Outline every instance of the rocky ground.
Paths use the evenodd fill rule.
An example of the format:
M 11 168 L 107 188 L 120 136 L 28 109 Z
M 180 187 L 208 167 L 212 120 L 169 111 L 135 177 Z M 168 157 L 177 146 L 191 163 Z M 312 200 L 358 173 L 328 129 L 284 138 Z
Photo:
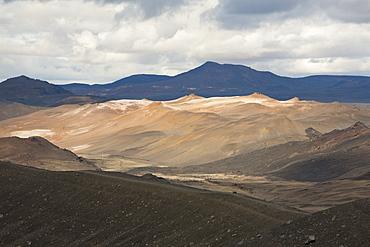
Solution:
M 251 235 L 233 246 L 276 246 L 274 247 L 282 246 L 286 247 L 301 246 L 308 246 L 323 247 L 332 246 L 365 247 L 370 246 L 370 225 L 369 221 L 370 217 L 370 199 L 364 199 L 339 206 L 304 217 L 275 228 L 270 231 L 262 232 L 256 235 Z
M 307 213 L 237 194 L 215 192 L 170 184 L 148 175 L 143 178 L 122 174 L 96 171 L 54 172 L 0 162 L 0 246 L 225 246 L 249 235 L 253 236 L 265 230 L 307 215 Z

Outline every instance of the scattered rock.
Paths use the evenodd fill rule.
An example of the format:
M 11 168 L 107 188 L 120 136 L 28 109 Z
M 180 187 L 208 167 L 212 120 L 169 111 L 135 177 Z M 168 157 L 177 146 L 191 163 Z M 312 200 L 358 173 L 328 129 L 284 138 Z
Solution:
M 306 241 L 305 240 L 305 245 L 308 245 L 312 243 L 316 242 L 316 237 L 314 235 L 310 235 Z
M 311 138 L 316 137 L 322 135 L 322 133 L 311 127 L 309 129 L 308 127 L 305 131 L 307 137 Z
M 169 181 L 162 177 L 159 177 L 151 173 L 147 173 L 143 175 L 140 177 L 146 179 L 150 180 L 154 180 L 164 182 L 169 183 Z
M 361 128 L 365 129 L 369 129 L 368 128 L 363 122 L 359 121 L 355 123 L 352 127 L 353 128 L 360 128 L 361 130 Z

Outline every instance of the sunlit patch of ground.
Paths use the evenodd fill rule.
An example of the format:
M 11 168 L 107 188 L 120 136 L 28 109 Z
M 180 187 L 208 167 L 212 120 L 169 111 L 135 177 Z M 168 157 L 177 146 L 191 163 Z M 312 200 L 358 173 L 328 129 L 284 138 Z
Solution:
M 259 176 L 251 176 L 228 174 L 173 174 L 169 175 L 160 173 L 152 173 L 155 175 L 177 183 L 204 189 L 226 192 L 232 192 L 246 195 L 283 205 L 289 206 L 309 212 L 316 212 L 341 204 L 353 201 L 358 199 L 370 197 L 370 181 L 366 180 L 336 180 L 325 182 L 308 182 L 272 180 L 267 177 Z

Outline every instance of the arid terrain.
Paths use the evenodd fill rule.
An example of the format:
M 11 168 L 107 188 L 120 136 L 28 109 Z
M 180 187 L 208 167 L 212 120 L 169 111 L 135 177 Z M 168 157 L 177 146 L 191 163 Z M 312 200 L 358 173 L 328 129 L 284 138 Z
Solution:
M 368 224 L 370 189 L 370 110 L 337 102 L 325 103 L 295 99 L 279 101 L 262 94 L 255 93 L 245 96 L 204 98 L 193 94 L 172 101 L 130 100 L 115 100 L 102 103 L 65 105 L 36 110 L 32 113 L 0 121 L 1 197 L 5 198 L 0 205 L 0 244 L 7 246 L 39 245 L 68 246 L 228 246 L 292 246 L 310 245 L 315 246 L 367 246 L 370 228 Z M 355 225 L 361 226 L 363 231 L 357 231 Z
M 28 137 L 38 135 L 63 148 L 67 148 L 78 155 L 92 159 L 104 159 L 102 170 L 123 171 L 136 166 L 181 166 L 202 164 L 291 141 L 298 141 L 307 139 L 306 128 L 313 128 L 322 133 L 326 133 L 335 129 L 344 129 L 361 120 L 365 124 L 370 124 L 370 110 L 360 110 L 356 107 L 337 103 L 322 103 L 311 101 L 301 101 L 296 98 L 285 101 L 279 101 L 260 94 L 256 93 L 248 96 L 203 98 L 195 95 L 190 95 L 171 101 L 156 102 L 145 100 L 119 100 L 96 104 L 76 105 L 66 105 L 36 112 L 25 116 L 14 118 L 0 122 L 0 136 L 5 137 L 11 136 Z
M 235 192 L 286 205 L 310 212 L 316 212 L 340 204 L 358 199 L 370 197 L 369 182 L 370 167 L 369 163 L 370 135 L 370 128 L 359 122 L 343 130 L 337 130 L 324 134 L 312 130 L 306 131 L 313 135 L 310 139 L 303 141 L 291 142 L 224 159 L 206 164 L 194 166 L 187 166 L 179 168 L 155 168 L 147 167 L 132 169 L 129 173 L 138 175 L 150 172 L 158 176 L 173 180 L 179 183 L 212 190 Z
M 59 170 L 65 171 L 66 170 L 95 170 L 99 168 L 68 150 L 59 148 L 43 138 L 38 136 L 26 138 L 10 137 L 0 138 L 0 160 L 22 165 L 35 167 L 43 169 L 58 171 Z
M 272 246 L 318 246 L 322 247 L 331 246 L 350 246 L 365 247 L 370 245 L 369 233 L 370 199 L 363 199 L 354 202 L 342 205 L 301 218 L 294 221 L 256 235 L 252 235 L 232 246 L 255 246 L 259 247 Z
M 0 162 L 0 195 L 2 199 L 0 203 L 0 246 L 170 246 L 224 246 L 241 239 L 245 236 L 257 234 L 261 231 L 307 215 L 307 213 L 244 196 L 230 193 L 214 192 L 176 185 L 132 176 L 120 173 L 111 173 L 96 171 L 54 172 Z
M 44 109 L 44 107 L 31 106 L 22 104 L 17 102 L 12 102 L 2 99 L 0 99 L 0 121 L 10 118 L 17 117 L 24 115 L 25 115 Z
M 266 0 L 0 0 L 0 247 L 303 247 L 370 247 L 370 0 L 324 0 L 320 1 Z

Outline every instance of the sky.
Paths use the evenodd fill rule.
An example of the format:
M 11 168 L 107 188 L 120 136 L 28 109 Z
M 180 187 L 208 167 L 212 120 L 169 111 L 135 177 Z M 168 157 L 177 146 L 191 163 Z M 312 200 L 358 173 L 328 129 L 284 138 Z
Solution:
M 370 75 L 370 0 L 190 0 L 23 0 L 0 0 L 0 80 L 21 75 L 61 84 L 76 82 L 92 83 L 108 83 L 133 74 L 157 74 L 174 75 L 187 71 L 208 61 L 246 65 L 258 70 L 267 70 L 279 75 L 297 77 L 319 74 Z

